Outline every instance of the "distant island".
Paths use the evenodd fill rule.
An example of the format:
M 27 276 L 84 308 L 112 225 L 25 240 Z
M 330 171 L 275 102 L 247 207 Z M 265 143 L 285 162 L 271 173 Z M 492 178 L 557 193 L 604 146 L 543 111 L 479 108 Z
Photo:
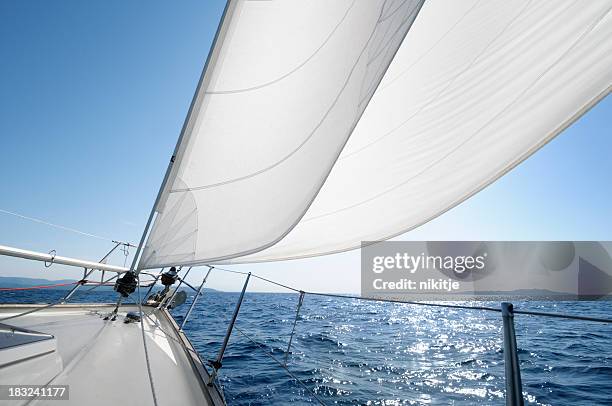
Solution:
M 39 278 L 17 277 L 6 277 L 0 276 L 0 288 L 24 288 L 36 286 L 44 286 L 64 284 L 69 284 L 71 285 L 56 286 L 51 289 L 62 290 L 68 290 L 73 288 L 75 280 L 69 279 L 52 280 Z M 113 289 L 113 286 L 99 286 L 96 290 L 104 291 Z M 204 288 L 204 291 L 209 292 L 218 292 L 220 291 L 210 288 Z M 182 286 L 180 290 L 185 290 L 190 291 L 189 287 Z M 91 279 L 90 282 L 98 282 L 100 279 Z M 158 286 L 163 286 L 159 283 L 157 283 Z

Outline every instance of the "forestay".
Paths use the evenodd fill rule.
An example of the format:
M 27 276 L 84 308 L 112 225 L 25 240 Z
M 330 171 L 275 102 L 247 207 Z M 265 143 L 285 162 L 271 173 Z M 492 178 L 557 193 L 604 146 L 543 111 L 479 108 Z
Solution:
M 208 70 L 194 122 L 185 139 L 141 263 L 145 268 L 178 263 L 267 261 L 328 254 L 358 247 L 362 240 L 380 240 L 396 236 L 430 220 L 487 186 L 541 147 L 609 93 L 612 80 L 612 4 L 606 0 L 468 1 L 452 2 L 433 0 L 426 2 L 410 29 L 411 20 L 419 9 L 419 2 L 291 2 L 253 2 L 234 4 Z M 382 83 L 376 85 L 392 59 Z M 395 49 L 409 31 L 394 59 Z M 314 29 L 324 31 L 315 41 Z

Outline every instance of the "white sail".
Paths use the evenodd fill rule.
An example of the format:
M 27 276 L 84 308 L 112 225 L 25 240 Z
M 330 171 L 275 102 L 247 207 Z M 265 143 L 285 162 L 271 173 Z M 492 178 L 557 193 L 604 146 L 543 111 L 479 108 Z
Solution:
M 228 50 L 211 68 L 216 79 L 207 88 L 216 89 L 198 116 L 199 130 L 189 143 L 165 206 L 161 207 L 143 258 L 145 268 L 173 263 L 268 261 L 321 255 L 360 247 L 361 241 L 387 239 L 419 226 L 481 190 L 541 147 L 609 93 L 612 80 L 612 4 L 609 0 L 463 1 L 430 0 L 424 4 L 369 104 L 368 100 L 402 36 L 419 4 L 406 2 L 385 3 L 355 1 L 344 15 L 336 2 L 324 2 L 326 10 L 316 24 L 334 19 L 338 22 L 319 39 L 320 47 L 311 45 L 313 58 L 298 58 L 303 41 L 289 44 L 293 32 L 283 38 L 273 37 L 277 16 L 271 6 L 259 5 L 262 15 L 250 20 L 250 2 L 228 25 L 254 31 L 253 20 L 265 17 L 268 42 L 238 34 L 230 37 L 243 45 L 234 49 L 224 41 L 219 48 Z M 329 99 L 316 92 L 320 83 L 307 80 L 316 60 L 332 64 L 320 69 L 328 90 L 349 67 L 321 54 L 333 44 L 347 54 L 358 43 L 377 50 L 362 53 L 352 74 L 359 75 L 359 85 L 349 83 L 328 115 Z M 253 62 L 263 46 L 279 52 L 271 67 L 267 62 Z M 274 88 L 284 82 L 295 94 L 279 105 Z M 361 21 L 349 19 L 358 7 L 373 8 L 375 3 L 379 10 L 375 17 L 365 11 Z M 335 166 L 305 216 L 301 218 L 335 161 Z M 253 98 L 247 104 L 235 104 L 221 96 Z M 304 134 L 316 116 L 323 119 L 315 132 Z M 282 10 L 287 31 L 298 25 L 287 23 L 289 10 Z M 397 20 L 398 34 L 385 25 Z M 354 34 L 341 35 L 353 21 Z M 351 134 L 351 129 L 366 103 L 367 107 Z M 196 229 L 197 238 L 187 237 L 187 231 Z M 304 12 L 295 11 L 297 21 L 304 17 Z M 208 188 L 192 190 L 197 183 Z M 289 157 L 280 162 L 269 157 Z M 289 234 L 272 247 L 289 230 Z
M 248 254 L 271 246 L 287 234 L 304 214 L 322 185 L 422 5 L 422 0 L 317 0 L 313 1 L 230 1 L 168 181 L 157 208 L 157 216 L 143 253 L 139 267 L 148 268 L 174 264 L 200 263 Z
M 336 252 L 359 247 L 361 242 L 387 239 L 419 226 L 463 201 L 507 172 L 559 133 L 609 92 L 612 81 L 612 3 L 608 1 L 452 1 L 435 0 L 426 2 L 315 202 L 295 229 L 277 245 L 259 253 L 233 261 L 244 262 L 297 258 Z

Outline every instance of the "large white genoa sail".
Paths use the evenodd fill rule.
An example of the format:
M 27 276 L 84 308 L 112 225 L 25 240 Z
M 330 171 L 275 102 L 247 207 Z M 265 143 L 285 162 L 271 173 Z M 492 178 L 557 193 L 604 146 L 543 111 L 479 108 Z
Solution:
M 212 77 L 202 107 L 197 114 L 197 131 L 183 145 L 183 156 L 179 155 L 179 170 L 169 184 L 140 266 L 148 268 L 170 264 L 271 261 L 327 254 L 359 247 L 362 240 L 388 239 L 432 219 L 488 185 L 549 141 L 609 92 L 612 81 L 612 3 L 608 0 L 460 1 L 429 0 L 424 4 L 411 28 L 410 19 L 419 9 L 419 2 L 327 2 L 315 25 L 329 23 L 327 35 L 321 33 L 318 46 L 310 43 L 311 38 L 289 44 L 300 22 L 314 20 L 292 6 L 240 4 L 228 24 L 232 35 L 219 43 L 220 56 L 208 70 Z M 336 58 L 323 52 L 335 46 L 358 60 L 352 68 L 345 56 Z M 309 75 L 316 71 L 318 62 L 330 64 L 320 68 L 318 81 Z M 309 46 L 312 51 L 307 58 L 297 56 Z M 265 19 L 262 32 L 252 26 Z M 337 91 L 343 73 L 347 84 Z M 244 103 L 228 100 L 232 97 L 245 97 Z M 290 34 L 277 37 L 281 26 Z M 394 49 L 409 30 L 396 55 Z M 353 34 L 343 32 L 354 22 Z M 316 3 L 298 2 L 306 9 Z M 379 8 L 374 17 L 366 8 Z M 321 80 L 331 95 L 320 89 Z M 387 71 L 378 88 L 378 77 Z
M 536 151 L 609 93 L 612 82 L 612 2 L 607 0 L 581 1 L 538 0 L 506 1 L 463 1 L 428 0 L 425 4 L 317 198 L 297 227 L 284 239 L 272 248 L 233 262 L 246 262 L 296 258 L 332 253 L 359 247 L 361 242 L 388 239 L 421 225 L 451 208 L 485 187 Z
M 271 246 L 285 236 L 304 214 L 322 185 L 422 5 L 422 0 L 317 0 L 313 1 L 230 1 L 180 145 L 171 174 L 156 210 L 157 216 L 143 253 L 140 268 L 147 268 L 178 264 L 206 262 L 248 254 Z

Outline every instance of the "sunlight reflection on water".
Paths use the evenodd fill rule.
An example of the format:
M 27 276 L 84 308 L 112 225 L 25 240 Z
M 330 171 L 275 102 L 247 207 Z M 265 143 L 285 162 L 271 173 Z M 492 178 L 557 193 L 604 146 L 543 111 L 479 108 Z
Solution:
M 499 313 L 392 304 L 306 296 L 288 359 L 288 367 L 327 403 L 346 405 L 358 404 L 373 405 L 504 404 L 504 373 L 501 334 L 501 318 Z M 612 392 L 612 329 L 609 325 L 517 315 L 515 320 L 526 403 L 536 405 L 597 405 L 609 403 L 608 395 Z M 255 345 L 234 331 L 219 375 L 229 405 L 313 404 L 311 396 L 274 363 Z M 294 320 L 297 294 L 247 294 L 236 325 L 267 348 L 278 359 L 283 360 Z M 220 346 L 238 295 L 234 293 L 207 292 L 198 303 L 186 328 L 186 333 L 204 360 L 214 358 Z M 608 302 L 517 303 L 516 306 L 544 311 L 607 317 L 612 313 L 612 303 Z M 3 301 L 46 302 L 57 300 L 61 292 L 47 292 L 4 295 Z M 115 297 L 111 291 L 74 299 L 80 301 L 112 301 Z M 184 305 L 173 312 L 179 324 L 186 309 Z

